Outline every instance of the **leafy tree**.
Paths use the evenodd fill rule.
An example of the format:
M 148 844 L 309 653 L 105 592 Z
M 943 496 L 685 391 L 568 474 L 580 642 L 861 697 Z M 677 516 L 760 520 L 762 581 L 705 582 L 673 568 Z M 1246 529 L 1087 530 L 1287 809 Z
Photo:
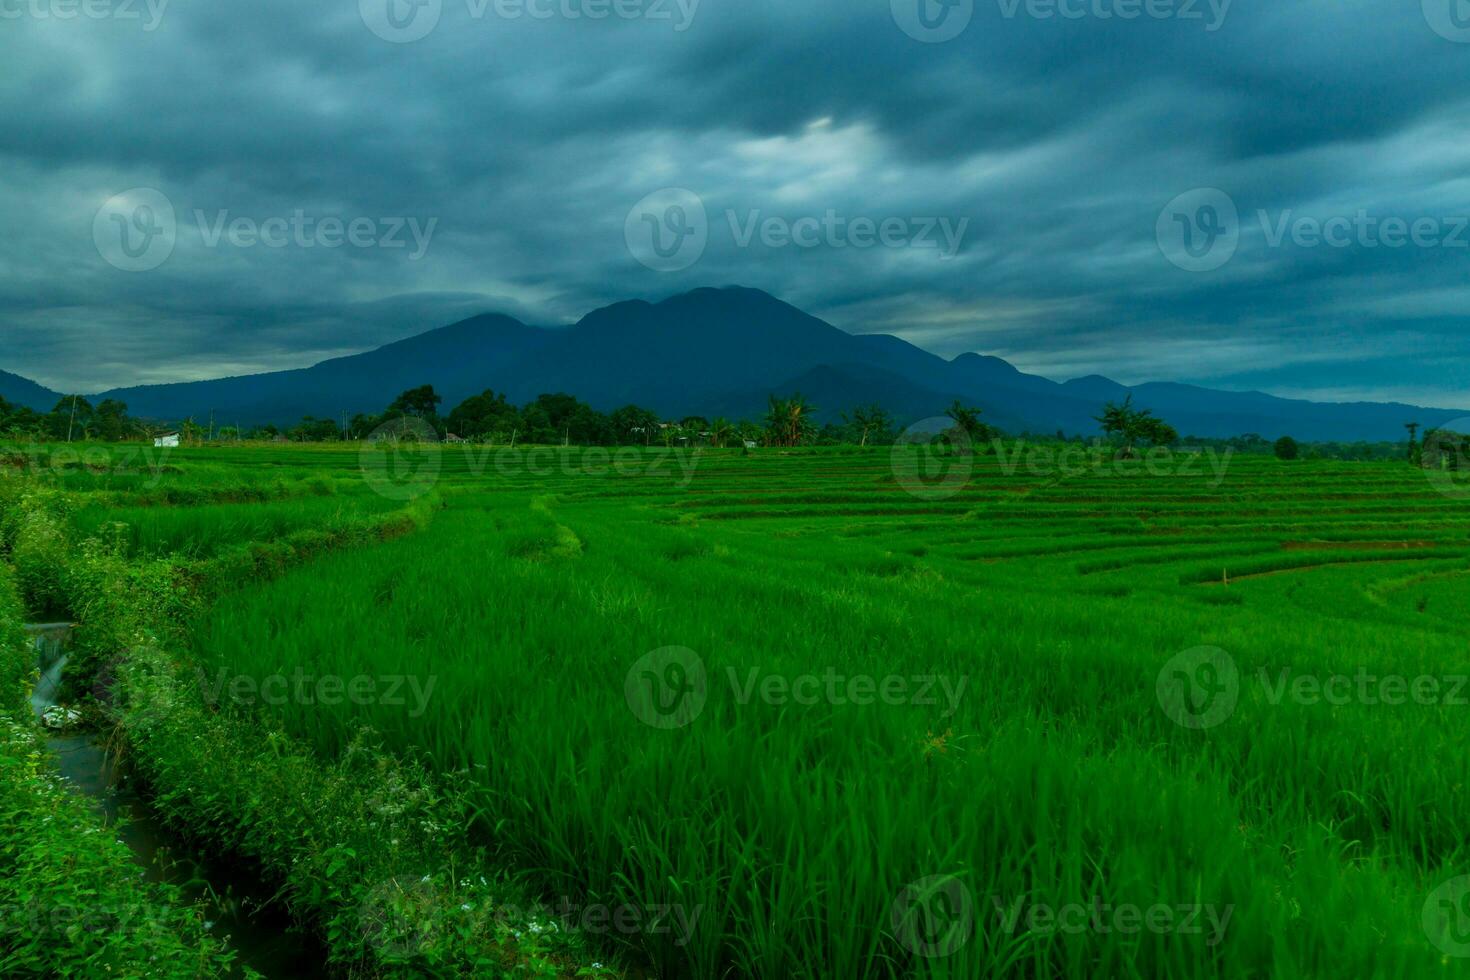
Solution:
M 520 413 L 520 429 L 525 442 L 546 444 L 561 441 L 561 435 L 556 429 L 550 416 L 544 407 L 536 402 L 526 406 Z
M 381 425 L 385 419 L 381 416 L 359 413 L 352 417 L 348 424 L 347 436 L 351 439 L 361 439 L 365 438 Z M 277 434 L 273 427 L 266 427 L 272 430 L 268 433 L 263 433 L 267 439 Z
M 1179 439 L 1173 427 L 1154 417 L 1150 409 L 1137 409 L 1131 405 L 1131 394 L 1121 403 L 1109 402 L 1105 404 L 1102 414 L 1095 418 L 1109 437 L 1122 439 L 1123 445 L 1118 454 L 1118 458 L 1133 458 L 1134 446 L 1141 441 L 1154 445 L 1164 445 Z
M 1412 462 L 1418 458 L 1420 454 L 1417 442 L 1417 432 L 1421 425 L 1419 422 L 1411 422 L 1404 425 L 1409 434 L 1408 457 Z
M 434 418 L 437 414 L 438 407 L 442 402 L 442 397 L 435 392 L 432 385 L 425 385 L 403 391 L 388 407 L 387 416 L 410 416 L 427 419 Z
M 98 437 L 108 441 L 119 441 L 136 432 L 136 426 L 127 416 L 127 404 L 115 399 L 105 399 L 95 408 L 94 417 Z
M 94 409 L 89 400 L 78 395 L 66 395 L 59 400 L 47 417 L 47 427 L 50 437 L 59 440 L 86 439 L 93 422 Z
M 573 396 L 565 393 L 540 394 L 522 415 L 527 419 L 528 434 L 534 427 L 538 434 L 530 437 L 535 441 L 560 443 L 565 442 L 583 445 L 602 445 L 611 442 L 611 427 L 607 418 Z M 532 425 L 532 409 L 538 410 L 534 413 L 535 426 Z
M 451 411 L 447 420 L 449 430 L 466 439 L 494 438 L 503 433 L 507 439 L 519 423 L 519 414 L 516 408 L 507 401 L 506 396 L 488 389 L 480 394 L 466 399 Z
M 759 442 L 763 436 L 763 429 L 761 425 L 749 420 L 741 420 L 735 424 L 735 438 L 740 441 L 744 454 L 749 455 L 750 444 Z
M 650 444 L 660 421 L 656 413 L 633 404 L 629 404 L 613 411 L 609 417 L 608 422 L 613 438 L 620 444 Z
M 968 444 L 960 451 L 967 456 L 976 444 L 987 442 L 991 438 L 992 428 L 980 419 L 981 409 L 964 405 L 957 398 L 945 413 L 953 422 L 950 432 L 963 435 L 963 442 Z M 962 444 L 957 439 L 955 444 Z
M 1299 456 L 1299 446 L 1296 440 L 1288 435 L 1282 435 L 1274 444 L 1274 455 L 1281 460 L 1296 460 Z
M 303 417 L 302 421 L 288 432 L 288 436 L 291 440 L 301 442 L 321 442 L 338 441 L 342 438 L 339 424 L 333 419 L 319 419 L 309 415 Z
M 1470 435 L 1461 434 L 1448 429 L 1435 429 L 1427 432 L 1420 451 L 1418 464 L 1427 469 L 1463 471 L 1470 468 Z
M 1232 437 L 1224 441 L 1226 446 L 1242 453 L 1260 454 L 1271 451 L 1273 443 L 1257 433 L 1247 433 L 1239 436 Z
M 870 435 L 882 438 L 886 436 L 891 425 L 891 419 L 887 411 L 877 404 L 872 404 L 855 408 L 844 416 L 844 420 L 860 433 L 859 446 L 866 446 Z
M 729 420 L 723 417 L 717 417 L 709 424 L 710 444 L 716 448 L 722 448 L 735 434 L 735 428 Z
M 15 436 L 39 437 L 44 434 L 47 427 L 47 417 L 42 415 L 27 407 L 17 406 L 0 397 L 0 432 Z
M 1179 435 L 1173 426 L 1159 419 L 1151 417 L 1144 423 L 1142 437 L 1152 446 L 1163 446 L 1170 445 L 1178 441 Z

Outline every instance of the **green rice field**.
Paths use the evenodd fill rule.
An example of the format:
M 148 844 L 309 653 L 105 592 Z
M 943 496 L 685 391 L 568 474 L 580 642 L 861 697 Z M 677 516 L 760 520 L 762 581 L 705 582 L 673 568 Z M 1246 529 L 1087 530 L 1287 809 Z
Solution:
M 685 483 L 681 471 L 602 473 L 578 463 L 530 472 L 442 468 L 448 507 L 423 534 L 333 557 L 222 602 L 197 628 L 197 653 L 210 674 L 416 677 L 428 701 L 379 697 L 333 704 L 258 705 L 326 754 L 339 751 L 358 722 L 470 779 L 483 835 L 556 902 L 701 911 L 692 930 L 609 932 L 662 976 L 1107 976 L 1424 975 L 1444 958 L 1419 921 L 1428 893 L 1465 863 L 1467 713 L 1448 690 L 1470 669 L 1463 632 L 1470 531 L 1463 502 L 1437 493 L 1413 468 L 1232 459 L 1222 480 L 1203 465 L 1159 473 L 1112 463 L 1071 476 L 1015 471 L 986 456 L 952 496 L 906 492 L 887 453 L 703 455 Z M 1278 692 L 1284 670 L 1289 682 L 1345 676 L 1444 677 L 1442 704 L 1330 703 Z M 1168 927 L 1130 931 L 1091 910 L 1081 931 L 1048 930 L 1045 910 L 1101 906 L 1171 909 Z M 1219 648 L 1237 674 L 1229 717 L 1206 717 L 1196 648 Z M 1160 669 L 1182 655 L 1195 719 L 1180 716 Z
M 261 538 L 390 508 L 432 486 L 444 505 L 423 531 L 326 555 L 268 582 L 242 583 L 193 623 L 191 641 L 205 695 L 236 712 L 268 718 L 327 758 L 339 756 L 366 724 L 395 752 L 425 762 L 470 803 L 471 834 L 544 899 L 560 928 L 584 931 L 631 975 L 674 977 L 1412 977 L 1469 975 L 1470 771 L 1470 502 L 1407 465 L 1176 456 L 1159 464 L 1090 459 L 1072 469 L 990 455 L 942 462 L 949 477 L 919 481 L 903 450 L 634 452 L 622 459 L 549 449 L 496 462 L 447 446 L 415 483 L 386 494 L 357 451 L 245 448 L 179 452 L 143 500 L 97 485 L 69 518 L 87 532 L 121 521 L 131 554 L 208 554 L 218 542 Z M 218 487 L 286 480 L 268 500 L 158 504 L 158 494 L 190 485 L 196 468 Z M 311 473 L 332 493 L 300 496 L 287 486 Z

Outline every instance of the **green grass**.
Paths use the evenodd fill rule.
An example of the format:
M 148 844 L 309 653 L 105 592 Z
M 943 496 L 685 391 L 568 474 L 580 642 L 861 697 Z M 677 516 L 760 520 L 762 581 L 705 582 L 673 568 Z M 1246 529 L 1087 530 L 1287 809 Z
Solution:
M 1221 482 L 1205 471 L 1156 476 L 1128 466 L 1056 480 L 979 459 L 963 491 L 942 500 L 907 495 L 892 476 L 887 452 L 704 454 L 692 473 L 486 466 L 446 448 L 438 480 L 450 507 L 422 534 L 332 557 L 221 601 L 196 629 L 196 653 L 211 674 L 404 675 L 435 684 L 429 702 L 259 705 L 327 756 L 343 751 L 357 722 L 370 722 L 393 748 L 470 777 L 477 835 L 555 900 L 700 911 L 691 935 L 633 929 L 607 935 L 666 976 L 1062 976 L 1185 977 L 1463 975 L 1466 963 L 1432 945 L 1420 917 L 1433 888 L 1470 868 L 1464 849 L 1470 731 L 1463 706 L 1275 701 L 1263 678 L 1291 674 L 1470 674 L 1463 625 L 1470 515 L 1407 466 L 1235 459 Z M 1171 657 L 1204 644 L 1225 649 L 1240 670 L 1239 702 L 1225 722 L 1203 731 L 1177 726 L 1162 709 L 1155 685 Z M 744 697 L 748 683 L 826 674 L 942 678 L 965 687 L 956 704 L 795 703 Z M 1026 926 L 1027 908 L 1093 903 L 1229 908 L 1222 942 L 1169 930 L 1052 932 Z M 693 650 L 709 677 L 703 710 L 684 728 L 646 725 L 630 707 L 624 686 L 642 656 L 669 646 Z M 908 882 L 953 875 L 971 908 L 934 921 L 948 956 L 916 956 L 914 935 L 890 914 Z M 348 481 L 356 452 L 296 456 Z M 243 450 L 211 453 L 211 466 L 252 465 Z M 1019 904 L 1024 918 L 1008 932 L 996 912 Z
M 108 525 L 123 525 L 116 532 L 128 556 L 158 556 L 170 554 L 195 558 L 210 557 L 220 549 L 246 542 L 272 540 L 301 529 L 336 525 L 352 517 L 385 513 L 400 504 L 365 492 L 350 496 L 311 497 L 267 503 L 241 504 L 213 504 L 188 507 L 115 507 L 96 503 L 77 510 L 70 518 L 74 532 L 82 536 L 107 536 L 113 532 Z

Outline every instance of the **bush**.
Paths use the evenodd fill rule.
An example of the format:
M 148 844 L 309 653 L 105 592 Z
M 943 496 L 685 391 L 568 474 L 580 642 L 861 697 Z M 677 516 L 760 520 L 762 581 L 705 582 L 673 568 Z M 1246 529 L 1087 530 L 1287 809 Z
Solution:
M 1283 460 L 1296 460 L 1299 455 L 1299 445 L 1291 436 L 1282 436 L 1274 443 L 1274 451 L 1277 458 Z
M 208 933 L 202 913 L 169 885 L 146 883 L 127 846 L 106 831 L 87 799 L 72 792 L 52 771 L 54 765 L 32 722 L 27 696 L 33 674 L 31 648 L 23 627 L 23 611 L 10 569 L 0 563 L 0 976 L 118 976 L 192 978 L 225 976 L 234 955 Z
M 40 616 L 65 613 L 66 605 L 61 572 L 67 561 L 66 529 L 68 525 L 70 504 L 62 492 L 39 486 L 31 486 L 8 503 L 0 523 L 0 541 L 9 553 L 22 602 L 34 614 Z

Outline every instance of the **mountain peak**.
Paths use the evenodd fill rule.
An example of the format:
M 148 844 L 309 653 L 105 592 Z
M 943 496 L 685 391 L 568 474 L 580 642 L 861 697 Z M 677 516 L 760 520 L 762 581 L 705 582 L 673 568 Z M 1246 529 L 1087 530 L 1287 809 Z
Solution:
M 448 408 L 490 387 L 520 404 L 544 392 L 566 391 L 603 412 L 634 402 L 671 417 L 722 410 L 734 417 L 759 417 L 769 393 L 796 383 L 810 387 L 826 421 L 860 403 L 876 402 L 907 419 L 936 415 L 957 398 L 974 405 L 1007 431 L 1090 433 L 1101 406 L 1129 395 L 1186 434 L 1206 436 L 1256 432 L 1311 440 L 1399 438 L 1407 407 L 1387 405 L 1328 405 L 1166 383 L 1127 387 L 1095 374 L 1059 384 L 1019 370 L 1002 358 L 971 351 L 946 360 L 890 335 L 848 333 L 760 289 L 735 285 L 694 289 L 654 302 L 633 299 L 594 310 L 568 329 L 541 329 L 500 313 L 479 314 L 373 350 L 289 371 L 105 392 L 95 397 L 119 397 L 139 417 L 169 420 L 215 414 L 241 424 L 292 423 L 304 416 L 377 411 L 406 389 L 432 383 Z M 61 396 L 0 371 L 0 396 L 45 411 Z M 1428 426 L 1464 413 L 1412 408 L 1413 415 Z
M 662 308 L 696 308 L 725 310 L 734 308 L 753 309 L 763 307 L 788 310 L 805 315 L 803 311 L 760 289 L 738 285 L 728 285 L 720 287 L 700 287 L 668 297 L 655 305 Z
M 991 355 L 982 354 L 975 352 L 965 352 L 954 357 L 950 362 L 954 367 L 967 368 L 988 367 L 1008 373 L 1020 374 L 1021 372 L 1015 366 L 1001 358 Z

